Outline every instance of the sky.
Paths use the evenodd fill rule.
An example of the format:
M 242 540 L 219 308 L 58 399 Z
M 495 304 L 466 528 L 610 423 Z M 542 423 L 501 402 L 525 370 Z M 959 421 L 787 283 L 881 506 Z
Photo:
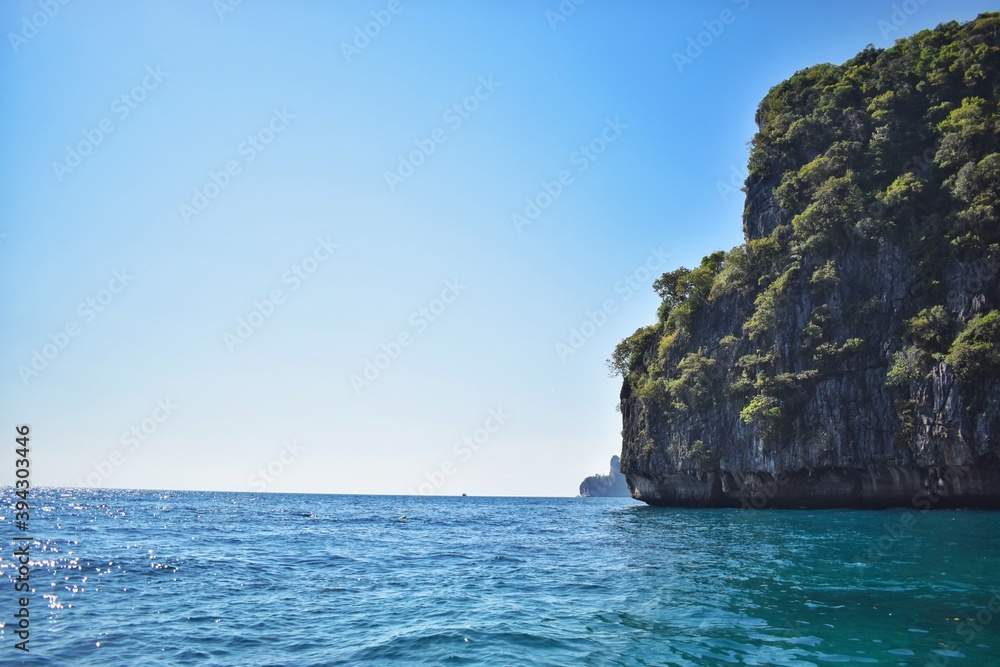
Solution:
M 741 242 L 742 183 L 757 104 L 770 88 L 805 66 L 846 60 L 869 44 L 887 48 L 899 37 L 996 8 L 973 0 L 801 2 L 791 0 L 452 2 L 385 0 L 351 2 L 230 0 L 68 2 L 5 0 L 0 7 L 5 42 L 0 59 L 0 188 L 5 210 L 0 222 L 0 420 L 13 450 L 16 425 L 31 425 L 31 481 L 39 486 L 329 493 L 573 496 L 584 476 L 603 471 L 620 448 L 619 379 L 609 377 L 605 361 L 618 341 L 655 319 L 658 302 L 650 286 L 660 274 Z M 0 464 L 0 484 L 14 482 L 14 452 Z

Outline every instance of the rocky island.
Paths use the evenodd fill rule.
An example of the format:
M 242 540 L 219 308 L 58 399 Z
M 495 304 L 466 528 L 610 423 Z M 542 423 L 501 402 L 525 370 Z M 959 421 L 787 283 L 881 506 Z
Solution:
M 631 493 L 624 476 L 620 471 L 620 457 L 616 455 L 611 457 L 609 473 L 589 476 L 580 484 L 579 492 L 582 497 L 630 497 Z
M 727 252 L 712 252 L 695 269 L 677 268 L 653 283 L 662 301 L 655 324 L 641 328 L 617 346 L 608 365 L 624 378 L 619 402 L 623 420 L 621 469 L 636 500 L 671 506 L 914 508 L 1000 507 L 1000 73 L 1000 13 L 987 13 L 966 24 L 948 23 L 901 40 L 888 50 L 869 47 L 842 65 L 822 64 L 803 70 L 773 88 L 758 107 L 745 184 L 744 243 Z

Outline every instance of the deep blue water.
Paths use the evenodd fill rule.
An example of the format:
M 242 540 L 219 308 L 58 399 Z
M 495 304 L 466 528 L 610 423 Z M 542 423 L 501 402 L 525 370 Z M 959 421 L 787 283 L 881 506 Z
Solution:
M 12 489 L 3 489 L 3 529 L 0 664 L 61 665 L 827 665 L 832 663 L 904 665 L 1000 665 L 1000 512 L 671 510 L 646 507 L 628 499 L 532 499 L 285 495 L 128 491 L 42 490 L 34 493 L 31 654 L 15 651 L 13 634 Z

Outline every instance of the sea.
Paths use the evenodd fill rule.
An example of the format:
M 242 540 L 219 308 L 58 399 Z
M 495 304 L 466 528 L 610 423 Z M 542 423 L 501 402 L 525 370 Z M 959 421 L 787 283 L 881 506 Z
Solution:
M 1000 664 L 1000 512 L 903 510 L 865 512 L 654 508 L 629 499 L 313 495 L 62 489 L 32 490 L 28 575 L 31 591 L 19 593 L 14 490 L 6 486 L 0 506 L 4 539 L 0 564 L 0 665 L 88 666 L 563 665 L 965 665 L 976 667 Z M 27 596 L 29 652 L 17 649 L 21 597 Z

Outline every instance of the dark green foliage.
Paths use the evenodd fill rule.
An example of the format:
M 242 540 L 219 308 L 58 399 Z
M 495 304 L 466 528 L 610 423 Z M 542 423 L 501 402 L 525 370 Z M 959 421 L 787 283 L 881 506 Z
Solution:
M 968 24 L 950 23 L 901 41 L 888 50 L 868 49 L 843 65 L 821 65 L 804 70 L 772 89 L 758 109 L 759 131 L 752 142 L 750 162 L 751 178 L 765 176 L 779 164 L 783 170 L 775 193 L 783 208 L 798 219 L 796 229 L 803 242 L 802 252 L 828 252 L 834 247 L 845 224 L 856 226 L 861 234 L 881 241 L 897 225 L 918 235 L 931 230 L 956 239 L 968 232 L 986 246 L 996 239 L 998 162 L 986 158 L 1000 151 L 997 83 L 1000 72 L 1000 53 L 995 26 L 1000 15 L 991 12 Z M 961 212 L 970 229 L 949 229 L 948 215 Z M 942 215 L 920 215 L 931 204 Z M 839 195 L 847 195 L 838 205 Z
M 946 309 L 941 304 L 921 310 L 915 317 L 908 320 L 905 327 L 906 335 L 909 344 L 894 354 L 893 364 L 887 374 L 887 384 L 891 386 L 900 386 L 913 382 L 918 382 L 924 379 L 930 371 L 933 365 L 943 359 L 951 340 L 951 319 Z
M 833 260 L 829 260 L 814 271 L 810 280 L 810 284 L 822 287 L 832 287 L 841 283 L 836 264 Z
M 1000 312 L 972 317 L 970 313 L 997 307 L 996 269 L 970 289 L 970 266 L 995 266 L 1000 255 L 1000 13 L 987 13 L 966 24 L 952 22 L 898 41 L 889 49 L 868 48 L 842 65 L 823 64 L 804 69 L 773 88 L 759 105 L 749 159 L 746 244 L 707 256 L 696 269 L 679 268 L 664 274 L 653 286 L 661 301 L 657 325 L 641 329 L 619 345 L 609 363 L 650 404 L 658 405 L 669 420 L 697 417 L 731 400 L 744 423 L 773 444 L 810 431 L 801 414 L 817 384 L 847 372 L 884 368 L 907 443 L 927 394 L 918 385 L 945 362 L 966 387 L 1000 374 Z M 708 447 L 676 447 L 699 467 L 711 461 Z M 886 288 L 882 267 L 891 267 L 892 288 Z M 885 358 L 895 350 L 889 369 Z
M 946 350 L 950 341 L 950 331 L 951 323 L 950 318 L 945 308 L 939 304 L 934 307 L 922 310 L 917 316 L 909 320 L 906 327 L 907 333 L 914 345 L 927 352 L 934 353 L 939 353 Z
M 714 457 L 709 447 L 701 440 L 695 440 L 692 444 L 689 452 L 688 457 L 699 469 L 704 470 L 710 469 Z
M 891 386 L 902 386 L 908 383 L 920 381 L 925 378 L 932 364 L 932 357 L 926 352 L 915 346 L 910 345 L 895 353 L 893 359 L 893 364 L 887 374 L 887 384 Z
M 783 416 L 782 409 L 780 402 L 777 398 L 765 395 L 755 395 L 741 412 L 741 419 L 748 424 L 764 420 L 778 420 Z
M 616 347 L 612 355 L 607 361 L 611 378 L 617 376 L 628 377 L 630 373 L 638 369 L 644 355 L 656 340 L 659 326 L 639 327 L 630 337 L 620 342 Z
M 961 380 L 967 383 L 993 379 L 1000 370 L 1000 311 L 994 310 L 987 314 L 976 316 L 968 321 L 949 349 L 946 360 Z
M 677 364 L 677 376 L 665 383 L 664 387 L 673 409 L 682 411 L 703 409 L 711 403 L 713 398 L 711 391 L 712 376 L 718 364 L 717 360 L 710 358 L 698 353 L 690 353 Z
M 700 266 L 692 271 L 683 267 L 664 274 L 653 285 L 653 289 L 661 298 L 660 318 L 667 323 L 668 331 L 688 326 L 695 312 L 706 302 L 716 276 L 722 268 L 726 257 L 726 252 L 718 251 L 702 259 Z

